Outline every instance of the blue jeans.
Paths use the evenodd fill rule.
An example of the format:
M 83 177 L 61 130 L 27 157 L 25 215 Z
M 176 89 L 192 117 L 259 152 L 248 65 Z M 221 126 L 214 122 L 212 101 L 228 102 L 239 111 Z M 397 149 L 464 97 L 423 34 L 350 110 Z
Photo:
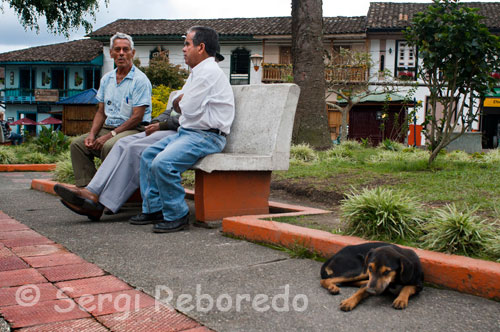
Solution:
M 12 142 L 13 145 L 18 145 L 22 143 L 23 143 L 23 136 L 19 134 L 11 132 L 9 138 Z
M 221 152 L 226 144 L 226 138 L 215 133 L 200 130 L 186 129 L 180 127 L 177 134 L 169 136 L 152 145 L 142 152 L 140 167 L 140 188 L 143 201 L 142 208 L 142 213 L 153 213 L 161 210 L 165 221 L 173 221 L 183 217 L 190 211 L 185 201 L 185 191 L 181 184 L 181 174 L 192 166 L 201 158 L 209 154 Z

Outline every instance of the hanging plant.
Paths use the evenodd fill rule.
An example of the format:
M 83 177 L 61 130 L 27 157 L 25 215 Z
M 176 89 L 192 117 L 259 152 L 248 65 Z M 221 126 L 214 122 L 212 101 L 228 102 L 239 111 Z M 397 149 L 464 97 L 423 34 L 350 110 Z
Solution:
M 79 73 L 77 72 L 75 72 L 75 86 L 80 86 L 83 82 L 83 78 L 79 76 Z

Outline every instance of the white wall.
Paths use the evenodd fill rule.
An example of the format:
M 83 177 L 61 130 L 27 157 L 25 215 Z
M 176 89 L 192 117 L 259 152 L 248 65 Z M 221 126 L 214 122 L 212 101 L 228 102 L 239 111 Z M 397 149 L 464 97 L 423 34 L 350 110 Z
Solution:
M 420 83 L 413 96 L 417 102 L 422 102 L 422 107 L 418 108 L 417 119 L 417 124 L 422 124 L 424 120 L 425 114 L 426 99 L 429 94 L 429 89 L 420 82 Z M 396 44 L 396 39 L 385 39 L 385 68 L 390 71 L 393 75 L 395 71 Z M 370 73 L 375 75 L 379 68 L 380 46 L 382 44 L 379 39 L 370 39 L 370 51 L 372 55 L 372 59 L 376 64 Z M 397 94 L 404 96 L 406 96 L 411 88 L 407 86 L 400 86 Z M 479 123 L 475 122 L 472 129 L 479 129 Z M 418 62 L 421 66 L 421 61 L 419 58 Z
M 151 50 L 154 50 L 159 45 L 161 46 L 169 51 L 169 61 L 175 65 L 181 65 L 181 67 L 188 70 L 189 68 L 185 63 L 182 50 L 183 46 L 181 42 L 175 44 L 169 43 L 160 43 L 162 42 L 149 45 L 135 45 L 136 51 L 135 59 L 137 58 L 141 61 L 141 65 L 145 66 L 149 65 L 149 58 Z M 221 44 L 221 54 L 226 58 L 218 64 L 229 79 L 231 64 L 231 53 L 238 47 L 243 47 L 249 51 L 251 55 L 257 53 L 262 55 L 262 45 L 254 43 L 242 44 Z M 102 75 L 110 71 L 115 67 L 109 53 L 109 46 L 103 46 L 103 62 Z M 255 72 L 251 64 L 250 73 L 250 84 L 261 84 L 262 69 L 260 67 L 258 72 Z

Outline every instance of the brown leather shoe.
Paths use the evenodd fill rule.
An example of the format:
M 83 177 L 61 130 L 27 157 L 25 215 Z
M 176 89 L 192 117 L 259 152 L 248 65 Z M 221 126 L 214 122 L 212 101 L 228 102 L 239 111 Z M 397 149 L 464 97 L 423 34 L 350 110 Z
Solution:
M 88 200 L 98 205 L 98 196 L 95 194 L 84 188 L 80 188 L 66 185 L 57 183 L 54 187 L 54 191 L 64 200 L 74 205 L 82 206 L 85 200 Z
M 97 204 L 95 209 L 87 209 L 82 206 L 75 205 L 61 199 L 61 203 L 69 209 L 74 212 L 81 215 L 87 216 L 90 220 L 95 221 L 99 221 L 102 215 L 104 208 L 104 207 L 100 208 Z

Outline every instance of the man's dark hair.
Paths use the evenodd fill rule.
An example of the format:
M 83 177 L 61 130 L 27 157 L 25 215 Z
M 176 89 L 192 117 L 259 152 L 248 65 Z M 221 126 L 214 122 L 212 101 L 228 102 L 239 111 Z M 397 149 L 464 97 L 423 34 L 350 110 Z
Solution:
M 197 46 L 204 42 L 205 45 L 205 50 L 209 56 L 214 57 L 219 44 L 218 33 L 213 29 L 208 27 L 198 26 L 194 26 L 189 29 L 187 33 L 196 32 L 194 36 L 193 41 L 194 46 Z

